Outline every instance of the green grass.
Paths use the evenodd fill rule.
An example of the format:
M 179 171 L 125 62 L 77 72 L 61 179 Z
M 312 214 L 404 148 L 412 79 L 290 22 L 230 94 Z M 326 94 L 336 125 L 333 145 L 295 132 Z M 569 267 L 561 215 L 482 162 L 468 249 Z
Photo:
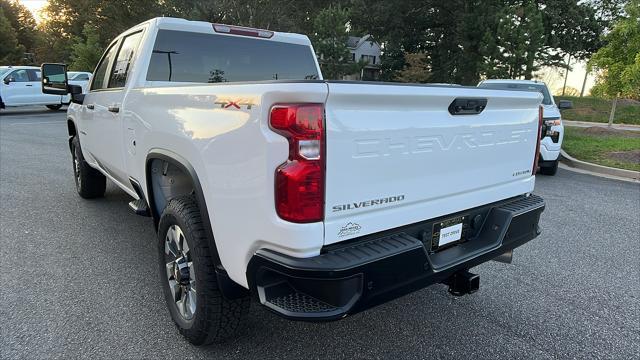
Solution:
M 640 150 L 640 133 L 628 131 L 616 131 L 609 134 L 591 134 L 588 129 L 571 127 L 565 127 L 565 133 L 562 146 L 565 151 L 572 156 L 581 160 L 606 166 L 620 168 L 629 170 L 640 171 L 640 163 L 631 161 L 624 161 L 612 158 L 609 154 L 613 152 Z
M 562 111 L 563 119 L 578 121 L 582 121 L 606 123 L 608 122 L 610 112 L 612 104 L 611 100 L 602 99 L 591 97 L 583 97 L 555 96 L 556 103 L 560 100 L 569 100 L 573 102 L 573 109 Z M 635 124 L 640 126 L 640 103 L 633 103 L 628 100 L 619 100 L 614 119 L 614 123 Z

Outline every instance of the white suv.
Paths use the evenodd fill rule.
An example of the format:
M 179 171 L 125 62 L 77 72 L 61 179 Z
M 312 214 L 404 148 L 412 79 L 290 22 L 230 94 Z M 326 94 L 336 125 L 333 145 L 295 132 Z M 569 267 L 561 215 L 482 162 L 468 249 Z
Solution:
M 554 175 L 557 171 L 559 158 L 564 131 L 560 110 L 573 108 L 571 101 L 565 100 L 560 100 L 557 105 L 554 99 L 545 83 L 533 80 L 518 80 L 496 79 L 494 80 L 485 80 L 479 83 L 478 87 L 507 90 L 526 91 L 535 91 L 540 92 L 543 96 L 542 106 L 543 106 L 543 137 L 540 148 L 540 173 L 546 175 Z
M 35 105 L 44 105 L 53 110 L 57 110 L 61 108 L 63 103 L 69 103 L 69 97 L 65 96 L 46 94 L 42 93 L 41 78 L 41 71 L 39 67 L 23 66 L 2 66 L 0 69 L 0 109 L 8 107 Z

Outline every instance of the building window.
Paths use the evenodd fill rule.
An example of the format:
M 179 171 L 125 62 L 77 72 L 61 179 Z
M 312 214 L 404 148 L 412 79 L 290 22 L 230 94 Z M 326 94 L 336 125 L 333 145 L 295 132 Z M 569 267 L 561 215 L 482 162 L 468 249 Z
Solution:
M 375 64 L 376 56 L 366 55 L 361 55 L 361 60 L 362 60 L 369 64 Z

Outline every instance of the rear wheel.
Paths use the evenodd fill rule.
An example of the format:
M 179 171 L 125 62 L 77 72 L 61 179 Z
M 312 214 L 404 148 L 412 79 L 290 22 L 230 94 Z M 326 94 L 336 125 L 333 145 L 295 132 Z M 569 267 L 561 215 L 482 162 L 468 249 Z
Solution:
M 544 175 L 548 175 L 552 176 L 556 174 L 557 173 L 558 165 L 559 161 L 557 160 L 549 163 L 552 163 L 550 164 L 544 164 L 548 166 L 541 167 L 543 166 L 540 167 L 540 173 Z
M 62 106 L 62 104 L 57 104 L 53 105 L 47 105 L 45 106 L 51 110 L 55 111 L 59 110 Z
M 158 245 L 160 264 L 161 281 L 169 311 L 180 333 L 192 343 L 196 345 L 204 345 L 225 340 L 235 335 L 241 329 L 249 309 L 250 297 L 231 300 L 225 298 L 219 289 L 208 240 L 197 204 L 192 195 L 171 199 L 161 217 L 158 228 Z
M 91 167 L 85 160 L 82 153 L 78 136 L 74 136 L 71 143 L 71 148 L 73 164 L 73 169 L 77 193 L 83 198 L 87 199 L 101 197 L 103 196 L 106 188 L 106 177 L 97 170 Z

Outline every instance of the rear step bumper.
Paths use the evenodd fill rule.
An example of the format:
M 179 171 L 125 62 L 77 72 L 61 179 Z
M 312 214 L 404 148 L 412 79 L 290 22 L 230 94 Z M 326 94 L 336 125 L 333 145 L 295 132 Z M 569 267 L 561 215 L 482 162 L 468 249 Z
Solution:
M 250 261 L 247 273 L 250 288 L 257 293 L 261 303 L 278 314 L 289 319 L 314 321 L 335 320 L 387 301 L 435 283 L 446 283 L 450 285 L 464 277 L 473 285 L 459 288 L 468 289 L 467 293 L 475 291 L 479 285 L 465 270 L 497 257 L 535 238 L 539 233 L 538 222 L 545 205 L 544 200 L 536 195 L 518 197 L 466 211 L 368 236 L 324 249 L 321 255 L 309 258 L 295 258 L 266 249 L 259 250 Z M 432 251 L 432 226 L 451 217 L 465 216 L 470 222 L 466 231 L 467 241 L 439 251 Z

